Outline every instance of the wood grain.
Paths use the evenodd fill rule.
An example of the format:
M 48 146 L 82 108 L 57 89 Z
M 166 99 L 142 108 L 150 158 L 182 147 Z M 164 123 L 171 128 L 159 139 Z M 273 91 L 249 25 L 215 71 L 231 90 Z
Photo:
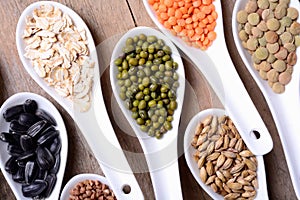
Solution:
M 61 0 L 60 2 L 71 8 L 81 16 L 90 29 L 96 44 L 99 57 L 101 76 L 101 82 L 106 105 L 117 136 L 132 168 L 137 169 L 142 166 L 147 166 L 145 161 L 129 156 L 131 152 L 141 153 L 142 151 L 137 139 L 126 133 L 133 132 L 120 112 L 112 93 L 109 77 L 109 62 L 113 46 L 121 34 L 136 26 L 145 26 L 156 27 L 145 10 L 141 0 L 86 0 L 82 1 L 72 0 Z M 48 98 L 59 110 L 62 115 L 67 127 L 69 142 L 69 148 L 67 166 L 64 178 L 63 185 L 74 175 L 87 172 L 103 174 L 81 133 L 67 112 L 37 85 L 26 72 L 19 59 L 15 42 L 15 31 L 18 18 L 22 12 L 33 0 L 11 1 L 1 0 L 0 14 L 1 20 L 0 42 L 1 40 L 0 57 L 0 105 L 12 94 L 24 91 L 34 92 Z M 281 144 L 275 125 L 265 100 L 254 81 L 251 77 L 239 56 L 233 41 L 231 26 L 232 11 L 235 0 L 223 0 L 222 5 L 226 40 L 231 57 L 244 84 L 270 132 L 274 142 L 274 150 L 265 156 L 265 162 L 269 194 L 270 199 L 296 199 L 291 182 Z M 180 152 L 179 163 L 181 182 L 184 200 L 211 198 L 203 191 L 191 175 L 183 156 L 183 135 L 188 122 L 197 111 L 212 107 L 222 107 L 201 74 L 189 60 L 184 60 L 187 81 L 185 98 L 179 131 L 178 147 Z M 149 174 L 145 172 L 135 174 L 146 200 L 154 200 L 154 195 Z M 1 172 L 0 175 L 0 200 L 15 199 Z

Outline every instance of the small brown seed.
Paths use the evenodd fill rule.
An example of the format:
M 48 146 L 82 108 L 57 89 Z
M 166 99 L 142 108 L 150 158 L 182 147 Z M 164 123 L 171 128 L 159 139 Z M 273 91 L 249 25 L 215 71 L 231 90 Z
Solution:
M 223 183 L 217 176 L 215 179 L 215 183 L 217 187 L 219 187 L 220 190 L 223 190 Z
M 258 183 L 257 179 L 253 179 L 255 180 L 251 180 L 253 181 L 251 182 L 255 189 L 258 189 Z
M 240 172 L 244 167 L 245 165 L 245 163 L 238 163 L 240 164 L 236 164 L 232 169 L 231 167 L 230 173 L 233 174 Z
M 245 150 L 239 153 L 239 155 L 243 157 L 248 157 L 253 156 L 253 153 L 252 152 L 248 150 Z
M 205 142 L 207 141 L 207 136 L 208 135 L 204 134 L 199 136 L 196 144 L 197 146 L 201 145 Z
M 218 157 L 217 161 L 217 165 L 216 163 L 217 168 L 221 167 L 224 163 L 226 159 L 226 157 L 222 154 Z
M 205 167 L 203 167 L 205 166 L 201 167 L 200 172 L 200 179 L 201 179 L 203 183 L 205 183 L 207 179 L 207 173 Z
M 214 116 L 210 115 L 206 117 L 202 122 L 202 123 L 204 127 L 210 125 L 211 122 L 213 117 Z
M 202 129 L 201 134 L 204 134 L 208 132 L 211 128 L 209 125 L 207 126 L 206 126 Z
M 201 133 L 203 128 L 203 124 L 199 123 L 198 122 L 197 128 L 196 126 L 195 133 L 193 133 L 197 136 Z
M 212 176 L 214 173 L 214 169 L 212 164 L 211 161 L 208 161 L 206 165 L 206 171 L 208 175 L 208 176 Z
M 227 185 L 230 189 L 234 189 L 237 190 L 242 189 L 243 185 L 239 183 L 235 182 L 231 182 L 233 183 L 227 183 Z
M 247 185 L 245 186 L 251 185 L 250 182 L 248 182 L 243 179 L 239 179 L 236 181 L 244 186 Z
M 215 152 L 213 153 L 206 158 L 207 161 L 213 161 L 219 158 L 220 157 L 220 153 L 219 152 Z
M 228 179 L 229 179 L 233 176 L 232 175 L 229 171 L 230 170 L 223 170 L 222 172 L 224 176 Z
M 248 191 L 244 193 L 243 192 L 242 197 L 244 197 L 246 198 L 253 197 L 256 195 L 256 191 L 251 191 L 253 192 Z
M 224 195 L 224 200 L 232 200 L 236 199 L 241 195 L 237 193 L 231 193 L 227 194 L 225 197 Z
M 230 151 L 223 151 L 222 154 L 228 158 L 236 158 L 236 154 Z
M 221 182 L 226 182 L 226 179 L 222 172 L 218 171 L 216 171 L 216 174 L 219 179 L 223 181 Z
M 225 134 L 224 138 L 223 146 L 226 150 L 229 146 L 229 141 L 230 143 L 229 137 L 230 136 L 226 135 Z
M 235 148 L 237 151 L 241 151 L 242 150 L 244 146 L 244 143 L 241 137 L 237 142 L 235 146 Z
M 218 192 L 218 188 L 215 183 L 213 183 L 210 185 L 212 189 L 214 192 Z
M 215 146 L 215 150 L 219 149 L 222 145 L 224 140 L 224 137 L 221 137 L 216 141 Z
M 287 32 L 282 33 L 279 37 L 280 39 L 280 40 L 283 45 L 287 43 L 289 43 L 293 41 L 293 37 L 291 33 Z
M 255 175 L 249 175 L 243 179 L 246 181 L 251 182 L 255 177 Z
M 245 186 L 242 188 L 246 191 L 254 191 L 256 189 L 252 186 Z
M 211 175 L 213 176 L 208 177 L 207 181 L 204 183 L 207 185 L 209 185 L 214 182 L 214 181 L 216 177 L 216 175 Z
M 233 138 L 230 140 L 229 147 L 232 148 L 235 146 L 235 145 L 237 141 L 237 138 Z
M 233 162 L 233 159 L 229 158 L 227 158 L 222 167 L 222 169 L 226 170 L 226 169 L 230 168 Z
M 199 169 L 203 167 L 204 163 L 205 163 L 206 155 L 203 156 L 199 159 L 197 164 Z
M 201 145 L 199 146 L 198 150 L 201 152 L 207 149 L 208 146 L 210 142 L 208 139 L 207 141 L 206 141 Z
M 249 159 L 244 159 L 244 162 L 251 171 L 256 171 L 257 170 L 257 166 L 254 162 Z

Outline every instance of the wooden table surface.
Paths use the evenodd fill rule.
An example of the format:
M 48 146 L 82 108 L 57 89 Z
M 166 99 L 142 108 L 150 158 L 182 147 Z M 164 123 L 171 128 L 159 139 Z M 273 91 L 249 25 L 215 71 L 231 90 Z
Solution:
M 103 174 L 99 166 L 81 133 L 68 113 L 36 84 L 23 67 L 18 55 L 15 40 L 15 32 L 18 19 L 24 9 L 34 1 L 28 0 L 17 0 L 11 1 L 1 0 L 0 15 L 1 22 L 0 41 L 0 106 L 10 96 L 16 93 L 26 91 L 39 94 L 49 99 L 59 110 L 65 122 L 67 128 L 69 141 L 68 158 L 63 185 L 76 174 L 83 173 L 94 173 Z M 101 71 L 101 80 L 107 108 L 116 133 L 123 149 L 129 152 L 143 152 L 136 138 L 129 137 L 125 132 L 130 130 L 127 123 L 119 125 L 120 118 L 115 118 L 115 113 L 120 112 L 112 95 L 109 77 L 109 62 L 111 50 L 105 48 L 106 42 L 115 36 L 119 37 L 123 33 L 136 26 L 156 27 L 146 12 L 141 0 L 87 0 L 83 1 L 73 0 L 62 0 L 61 3 L 71 8 L 81 16 L 88 26 L 93 36 L 95 43 L 100 49 L 103 59 L 100 63 L 105 66 Z M 270 153 L 264 156 L 269 195 L 270 199 L 287 200 L 292 200 L 296 198 L 292 185 L 281 143 L 273 120 L 266 102 L 254 81 L 251 77 L 239 56 L 233 41 L 231 29 L 231 20 L 233 7 L 235 0 L 223 0 L 222 5 L 226 40 L 231 57 L 244 84 L 270 132 L 274 142 L 274 148 Z M 183 134 L 188 122 L 195 113 L 201 110 L 212 107 L 217 107 L 221 105 L 195 66 L 188 59 L 184 59 L 187 83 L 181 123 L 179 129 L 179 149 L 182 149 Z M 194 179 L 187 166 L 183 155 L 178 158 L 183 196 L 187 200 L 211 198 L 203 191 Z M 155 199 L 149 173 L 135 173 L 146 200 Z M 0 171 L 0 200 L 11 200 L 15 198 L 4 177 Z M 130 166 L 144 165 L 146 160 L 137 160 L 133 158 L 128 158 Z

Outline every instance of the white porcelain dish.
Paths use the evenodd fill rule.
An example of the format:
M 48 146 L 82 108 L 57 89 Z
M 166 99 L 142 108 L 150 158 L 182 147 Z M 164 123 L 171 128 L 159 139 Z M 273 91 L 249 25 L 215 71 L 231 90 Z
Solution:
M 125 33 L 115 46 L 111 59 L 110 68 L 110 79 L 114 95 L 124 115 L 136 134 L 140 142 L 144 152 L 149 169 L 151 178 L 153 185 L 156 199 L 182 199 L 180 180 L 178 167 L 177 142 L 178 128 L 183 102 L 185 87 L 185 74 L 183 64 L 179 52 L 169 39 L 159 31 L 148 27 L 136 27 Z M 124 103 L 119 96 L 120 87 L 117 84 L 117 80 L 116 76 L 118 72 L 114 62 L 114 60 L 122 54 L 122 48 L 125 46 L 127 38 L 136 36 L 142 33 L 148 36 L 154 35 L 158 38 L 162 39 L 172 50 L 172 57 L 179 65 L 177 72 L 179 76 L 179 83 L 180 85 L 176 92 L 177 94 L 177 100 L 178 106 L 174 113 L 174 119 L 172 123 L 173 128 L 169 131 L 160 139 L 156 139 L 155 137 L 151 137 L 146 133 L 142 132 L 136 122 L 131 118 L 131 111 L 127 110 Z
M 87 180 L 97 180 L 104 184 L 108 185 L 110 187 L 109 183 L 106 178 L 100 175 L 96 174 L 78 174 L 70 179 L 65 186 L 62 191 L 60 198 L 60 200 L 68 200 L 70 195 L 70 191 L 75 187 L 77 183 Z
M 96 49 L 91 33 L 86 25 L 79 15 L 69 8 L 59 3 L 48 1 L 39 1 L 28 6 L 23 12 L 18 21 L 16 32 L 16 42 L 19 55 L 23 65 L 32 78 L 68 112 L 74 120 L 78 126 L 92 150 L 118 199 L 142 199 L 144 198 L 141 190 L 133 174 L 114 132 L 104 103 L 100 82 L 99 66 Z M 93 90 L 92 91 L 92 104 L 90 110 L 83 113 L 74 108 L 72 101 L 69 100 L 62 97 L 52 88 L 47 85 L 37 74 L 34 70 L 30 61 L 24 57 L 25 51 L 25 44 L 22 38 L 25 25 L 25 20 L 26 16 L 31 15 L 34 9 L 46 4 L 49 4 L 62 10 L 62 11 L 70 16 L 76 26 L 85 29 L 88 43 L 87 45 L 90 53 L 90 58 L 95 62 Z M 130 194 L 123 194 L 122 189 L 123 185 L 128 185 L 132 188 Z
M 187 162 L 188 166 L 194 177 L 200 186 L 215 200 L 220 200 L 224 199 L 224 197 L 214 192 L 211 187 L 204 184 L 200 178 L 199 173 L 200 171 L 193 157 L 194 154 L 196 150 L 191 145 L 192 140 L 194 136 L 195 130 L 198 124 L 208 116 L 210 115 L 214 115 L 218 116 L 227 115 L 226 111 L 222 109 L 208 109 L 200 112 L 193 117 L 189 123 L 186 130 L 184 137 L 184 144 L 185 158 Z M 262 200 L 266 200 L 268 199 L 268 195 L 266 182 L 265 169 L 264 165 L 263 156 L 256 156 L 258 163 L 257 174 L 257 178 L 259 187 L 257 190 L 257 195 L 254 199 Z
M 263 155 L 269 152 L 273 147 L 273 142 L 267 129 L 256 108 L 253 103 L 236 71 L 230 57 L 226 46 L 223 28 L 222 10 L 220 1 L 213 1 L 218 15 L 217 24 L 215 31 L 217 34 L 217 38 L 209 48 L 205 51 L 189 46 L 182 40 L 172 34 L 157 20 L 156 15 L 148 3 L 148 0 L 143 0 L 144 5 L 149 15 L 154 22 L 156 26 L 184 52 L 198 68 L 212 87 L 223 104 L 226 111 L 231 117 L 231 118 L 236 125 L 238 130 L 241 132 L 241 136 L 250 150 L 256 155 Z M 255 130 L 260 133 L 260 139 L 254 140 L 251 136 Z
M 62 145 L 60 154 L 61 160 L 59 170 L 57 174 L 57 180 L 54 188 L 51 194 L 47 199 L 51 200 L 52 199 L 58 199 L 59 197 L 61 187 L 66 165 L 68 149 L 68 138 L 64 122 L 60 114 L 53 104 L 45 98 L 39 95 L 31 93 L 24 92 L 22 93 L 18 93 L 12 96 L 5 101 L 1 107 L 0 112 L 0 132 L 7 132 L 9 129 L 9 123 L 6 122 L 3 117 L 3 114 L 7 108 L 20 104 L 22 104 L 28 99 L 32 99 L 36 101 L 38 105 L 38 108 L 40 108 L 51 114 L 57 123 L 56 129 L 60 132 L 59 136 L 61 140 Z M 1 141 L 0 148 L 0 167 L 3 174 L 10 186 L 14 194 L 17 199 L 32 199 L 30 198 L 25 198 L 22 193 L 21 188 L 21 184 L 17 183 L 13 181 L 12 176 L 5 171 L 5 164 L 9 157 L 9 155 L 7 152 L 7 145 Z
M 238 24 L 236 20 L 237 11 L 244 9 L 246 4 L 248 1 L 237 0 L 235 4 L 232 16 L 232 28 L 235 44 L 244 63 L 261 90 L 268 104 L 277 127 L 284 151 L 290 174 L 297 197 L 300 198 L 300 164 L 298 156 L 300 149 L 299 140 L 300 142 L 300 133 L 299 135 L 300 125 L 299 121 L 300 119 L 300 107 L 299 88 L 300 60 L 299 62 L 300 54 L 299 47 L 296 52 L 298 59 L 297 64 L 293 67 L 294 69 L 291 82 L 287 85 L 284 93 L 280 94 L 275 94 L 268 85 L 267 81 L 262 80 L 253 66 L 250 54 L 242 47 L 238 34 Z M 299 1 L 295 0 L 290 0 L 290 6 L 299 9 L 300 5 Z M 300 22 L 300 18 L 298 17 L 298 22 Z

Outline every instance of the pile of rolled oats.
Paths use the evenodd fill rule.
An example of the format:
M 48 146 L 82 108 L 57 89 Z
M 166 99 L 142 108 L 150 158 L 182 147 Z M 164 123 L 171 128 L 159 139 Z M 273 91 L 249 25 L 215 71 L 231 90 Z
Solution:
M 69 98 L 74 102 L 81 112 L 85 112 L 90 108 L 91 102 L 91 91 L 93 80 L 94 68 L 94 64 L 89 57 L 88 43 L 85 30 L 75 26 L 70 17 L 59 9 L 50 5 L 43 5 L 39 8 L 34 10 L 31 16 L 27 16 L 26 21 L 26 26 L 24 31 L 23 38 L 26 44 L 25 53 L 26 58 L 30 59 L 37 74 L 46 81 L 48 85 L 53 87 L 61 96 Z

